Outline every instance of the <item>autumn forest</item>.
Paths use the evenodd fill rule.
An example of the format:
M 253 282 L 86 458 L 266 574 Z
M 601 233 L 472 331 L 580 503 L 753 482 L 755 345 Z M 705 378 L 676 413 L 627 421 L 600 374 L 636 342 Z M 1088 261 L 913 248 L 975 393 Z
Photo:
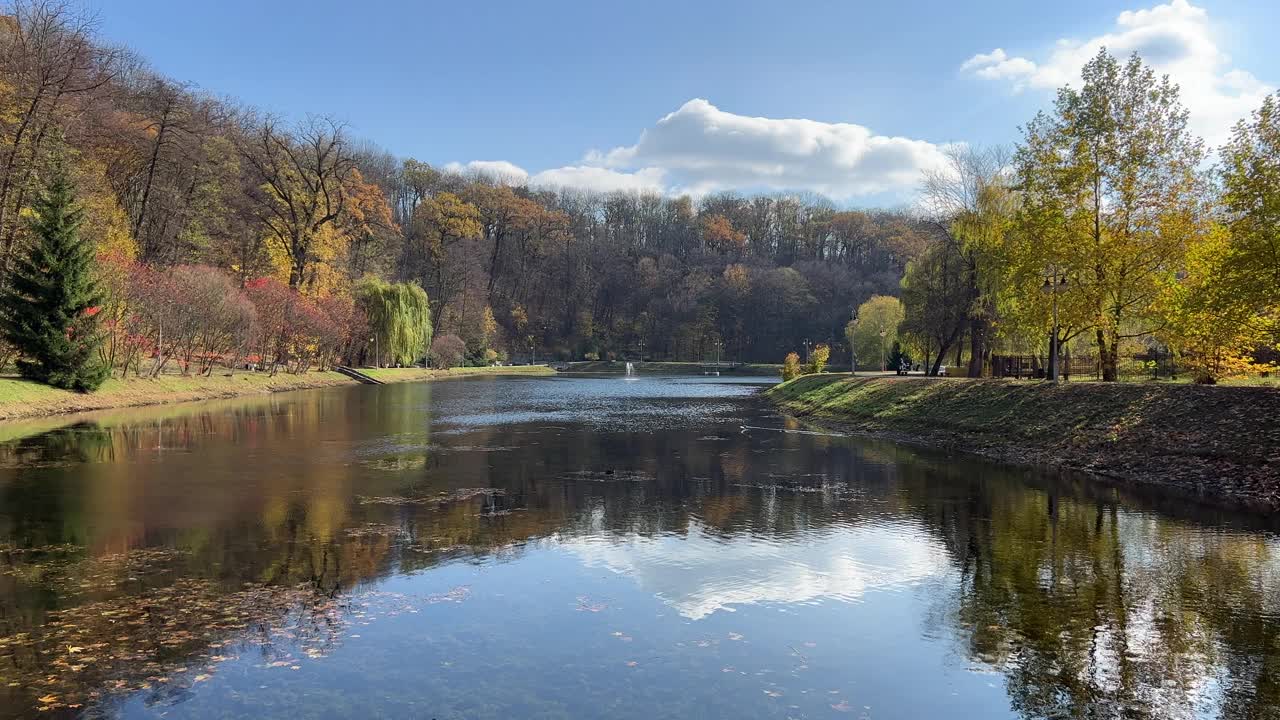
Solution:
M 894 209 L 852 209 L 810 194 L 712 194 L 696 197 L 531 186 L 507 177 L 448 171 L 363 141 L 316 100 L 315 115 L 299 121 L 280 118 L 151 70 L 144 59 L 99 37 L 93 17 L 54 0 L 9 3 L 0 21 L 0 269 L 9 288 L 4 364 L 28 362 L 14 315 L 34 297 L 27 275 L 41 274 L 42 235 L 75 235 L 91 251 L 71 340 L 93 348 L 103 371 L 116 374 L 209 373 L 216 365 L 295 373 L 333 364 L 489 364 L 538 358 L 696 360 L 712 356 L 768 363 L 813 344 L 830 344 L 833 362 L 881 365 L 887 348 L 858 350 L 859 308 L 876 298 L 878 335 L 928 373 L 953 364 L 971 376 L 990 375 L 997 356 L 1022 355 L 1042 364 L 1053 336 L 1076 357 L 1091 359 L 1101 379 L 1116 380 L 1127 360 L 1155 350 L 1176 357 L 1203 381 L 1264 371 L 1275 361 L 1280 307 L 1280 100 L 1270 99 L 1239 125 L 1225 148 L 1209 148 L 1189 131 L 1177 87 L 1142 62 L 1102 52 L 1084 68 L 1082 87 L 1066 87 L 1038 117 L 993 120 L 1022 127 L 1016 147 L 951 147 L 948 165 L 921 176 L 919 198 Z

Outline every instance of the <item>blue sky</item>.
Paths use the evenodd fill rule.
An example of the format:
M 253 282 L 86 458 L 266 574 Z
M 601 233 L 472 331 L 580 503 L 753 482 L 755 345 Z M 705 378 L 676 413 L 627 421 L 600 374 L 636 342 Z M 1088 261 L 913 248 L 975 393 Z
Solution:
M 1280 50 L 1270 37 L 1280 22 L 1280 3 L 1197 0 L 1051 3 L 861 2 L 552 2 L 467 2 L 236 0 L 176 3 L 171 0 L 96 0 L 105 38 L 132 46 L 163 73 L 285 116 L 326 113 L 348 122 L 353 132 L 396 153 L 437 164 L 502 161 L 484 166 L 541 183 L 702 193 L 722 189 L 796 189 L 820 192 L 848 204 L 883 204 L 910 192 L 921 169 L 936 166 L 946 142 L 995 143 L 1016 140 L 1018 126 L 1043 107 L 1099 43 L 1158 57 L 1157 66 L 1188 86 L 1185 93 L 1196 129 L 1216 142 L 1234 119 L 1280 83 Z

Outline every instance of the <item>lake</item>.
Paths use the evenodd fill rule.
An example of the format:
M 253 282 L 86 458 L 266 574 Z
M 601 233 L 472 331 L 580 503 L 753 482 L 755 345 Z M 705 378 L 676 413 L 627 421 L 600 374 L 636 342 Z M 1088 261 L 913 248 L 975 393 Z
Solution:
M 30 434 L 10 427 L 0 448 L 0 717 L 235 718 L 1054 718 L 1058 717 L 1261 718 L 1280 716 L 1280 566 L 1277 521 L 1101 485 L 1081 477 L 1022 470 L 804 428 L 770 410 L 756 394 L 768 379 L 560 376 L 353 387 L 105 414 Z

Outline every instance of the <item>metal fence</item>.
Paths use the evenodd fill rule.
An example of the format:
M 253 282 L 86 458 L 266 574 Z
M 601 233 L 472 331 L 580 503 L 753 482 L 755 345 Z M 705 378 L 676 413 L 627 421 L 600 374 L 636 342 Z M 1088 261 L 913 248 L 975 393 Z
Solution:
M 1119 360 L 1117 370 L 1121 379 L 1135 380 L 1144 379 L 1175 379 L 1185 371 L 1171 353 L 1153 351 L 1123 357 Z M 998 378 L 1016 378 L 1043 379 L 1047 377 L 1047 357 L 1031 355 L 993 355 L 991 359 L 991 375 Z M 1061 376 L 1065 379 L 1096 379 L 1101 377 L 1101 368 L 1098 358 L 1094 356 L 1066 355 L 1061 358 L 1060 367 Z

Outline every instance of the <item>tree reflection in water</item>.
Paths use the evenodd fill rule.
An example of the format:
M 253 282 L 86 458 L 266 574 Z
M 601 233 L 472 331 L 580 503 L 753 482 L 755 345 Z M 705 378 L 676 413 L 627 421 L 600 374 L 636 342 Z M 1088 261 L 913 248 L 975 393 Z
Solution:
M 738 432 L 741 424 L 781 424 L 740 392 L 704 391 L 694 399 L 666 389 L 617 400 L 600 388 L 489 380 L 446 385 L 340 390 L 111 415 L 0 445 L 0 671 L 0 706 L 31 711 L 108 713 L 139 693 L 155 704 L 184 703 L 230 659 L 254 658 L 254 667 L 285 669 L 334 652 L 366 623 L 469 600 L 467 586 L 416 594 L 387 590 L 389 580 L 497 558 L 514 570 L 533 549 L 561 550 L 585 565 L 624 572 L 692 623 L 747 604 L 848 603 L 846 613 L 860 613 L 859 597 L 929 584 L 928 612 L 919 619 L 925 636 L 947 639 L 966 664 L 1002 673 L 1011 709 L 1022 717 L 1271 717 L 1279 704 L 1275 525 L 1270 520 L 1118 492 L 1077 478 L 1059 478 L 922 454 L 887 444 L 813 435 Z M 511 420 L 475 424 L 456 419 L 479 408 Z M 645 393 L 645 382 L 626 384 L 629 393 Z M 565 419 L 565 406 L 591 418 Z M 818 704 L 840 712 L 842 699 Z

